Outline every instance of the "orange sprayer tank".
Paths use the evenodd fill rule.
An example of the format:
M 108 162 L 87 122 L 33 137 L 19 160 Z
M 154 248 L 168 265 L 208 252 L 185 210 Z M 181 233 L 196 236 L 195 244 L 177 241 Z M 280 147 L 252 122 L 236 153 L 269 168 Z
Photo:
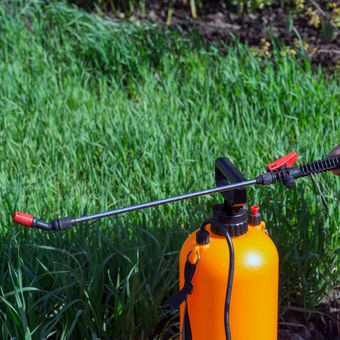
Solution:
M 277 340 L 278 290 L 278 254 L 275 246 L 266 231 L 264 222 L 258 222 L 258 225 L 249 225 L 247 232 L 240 236 L 232 237 L 235 255 L 235 266 L 230 308 L 230 327 L 232 340 Z M 184 283 L 184 265 L 190 252 L 189 260 L 192 264 L 198 260 L 192 282 L 193 286 L 192 294 L 187 297 L 187 306 L 193 340 L 222 340 L 226 339 L 224 324 L 224 308 L 228 275 L 229 261 L 229 251 L 225 237 L 213 233 L 208 225 L 207 230 L 211 236 L 207 245 L 196 244 L 196 232 L 192 233 L 183 244 L 180 255 L 180 288 Z M 182 331 L 185 303 L 180 306 L 180 326 Z

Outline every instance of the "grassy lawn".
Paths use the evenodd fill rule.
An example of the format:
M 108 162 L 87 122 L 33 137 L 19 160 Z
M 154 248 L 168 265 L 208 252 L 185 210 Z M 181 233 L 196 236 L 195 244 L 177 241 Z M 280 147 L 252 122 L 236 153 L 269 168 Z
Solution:
M 41 1 L 22 2 L 0 3 L 0 170 L 1 220 L 0 331 L 3 337 L 32 338 L 148 338 L 159 320 L 169 315 L 164 305 L 177 288 L 177 261 L 181 241 L 210 214 L 213 203 L 221 199 L 217 196 L 202 198 L 80 226 L 73 230 L 59 234 L 23 229 L 11 223 L 11 215 L 16 209 L 47 219 L 64 215 L 76 216 L 214 186 L 214 160 L 220 156 L 229 156 L 250 179 L 265 169 L 265 164 L 294 149 L 301 154 L 301 162 L 322 158 L 339 142 L 340 118 L 339 77 L 325 78 L 320 70 L 312 70 L 307 61 L 299 63 L 278 53 L 272 60 L 259 60 L 244 46 L 233 46 L 223 55 L 216 46 L 205 46 L 194 36 L 177 34 L 155 26 L 141 26 L 110 22 L 58 3 L 43 5 Z M 301 179 L 294 190 L 288 191 L 280 186 L 248 190 L 249 204 L 260 204 L 271 235 L 279 249 L 281 262 L 280 293 L 281 316 L 291 306 L 310 316 L 324 295 L 339 283 L 340 179 L 328 174 L 315 178 L 325 196 L 322 200 L 312 179 Z

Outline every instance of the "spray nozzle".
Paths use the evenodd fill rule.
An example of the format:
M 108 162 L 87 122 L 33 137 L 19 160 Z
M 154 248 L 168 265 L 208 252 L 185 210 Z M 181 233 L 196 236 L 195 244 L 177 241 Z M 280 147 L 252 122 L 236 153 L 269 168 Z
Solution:
M 32 227 L 33 222 L 34 218 L 32 215 L 27 214 L 20 212 L 15 212 L 13 216 L 13 222 L 20 224 L 26 227 Z
M 13 216 L 13 222 L 23 225 L 25 227 L 34 228 L 38 228 L 47 231 L 52 231 L 50 230 L 59 231 L 64 230 L 73 227 L 73 226 L 76 222 L 75 218 L 71 217 L 64 217 L 53 220 L 50 224 L 42 220 L 36 219 L 34 216 L 20 212 L 15 212 Z

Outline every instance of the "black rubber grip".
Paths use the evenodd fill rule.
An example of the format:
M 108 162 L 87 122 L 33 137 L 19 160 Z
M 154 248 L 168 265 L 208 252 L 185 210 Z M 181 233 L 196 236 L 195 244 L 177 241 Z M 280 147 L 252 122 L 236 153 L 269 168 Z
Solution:
M 300 173 L 298 177 L 302 177 L 324 172 L 335 169 L 340 168 L 340 155 L 338 156 L 330 157 L 325 159 L 316 161 L 309 163 L 307 163 L 299 167 L 300 169 Z

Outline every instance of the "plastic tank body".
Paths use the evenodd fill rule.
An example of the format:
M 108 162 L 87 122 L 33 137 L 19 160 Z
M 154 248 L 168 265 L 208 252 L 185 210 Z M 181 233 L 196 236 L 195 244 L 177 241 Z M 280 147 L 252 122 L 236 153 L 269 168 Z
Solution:
M 254 226 L 249 225 L 247 232 L 240 236 L 232 237 L 235 254 L 235 266 L 230 309 L 230 324 L 232 340 L 277 340 L 278 292 L 278 254 L 275 246 L 265 229 L 265 222 Z M 196 232 L 192 233 L 183 244 L 180 255 L 180 288 L 184 283 L 184 266 L 189 252 L 195 249 L 199 249 L 199 259 L 193 279 L 193 289 L 192 294 L 188 296 L 187 305 L 193 340 L 204 340 L 208 339 L 221 340 L 226 339 L 224 324 L 224 310 L 229 264 L 229 250 L 225 237 L 213 233 L 208 225 L 210 236 L 209 244 L 199 246 L 196 242 Z M 180 326 L 182 331 L 185 303 L 180 306 Z

